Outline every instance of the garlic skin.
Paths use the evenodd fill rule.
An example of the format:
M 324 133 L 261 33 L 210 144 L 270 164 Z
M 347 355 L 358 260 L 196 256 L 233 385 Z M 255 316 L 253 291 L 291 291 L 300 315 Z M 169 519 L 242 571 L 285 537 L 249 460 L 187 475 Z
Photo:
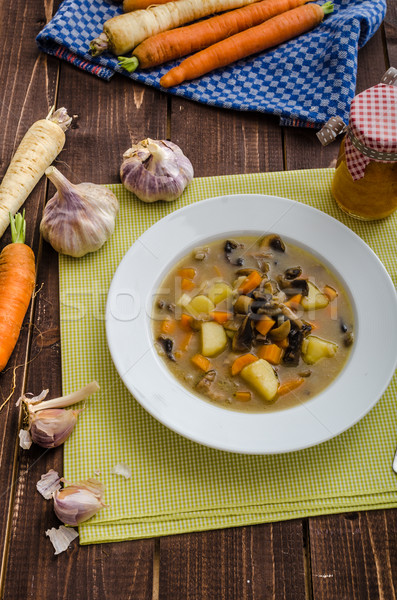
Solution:
M 190 161 L 176 144 L 166 140 L 153 140 L 148 138 L 134 145 L 123 154 L 124 160 L 120 169 L 120 177 L 124 186 L 141 200 L 150 203 L 160 200 L 171 201 L 177 199 L 192 180 L 194 175 L 193 167 Z
M 78 416 L 81 410 L 68 410 L 56 408 L 49 408 L 30 414 L 30 427 L 29 431 L 33 442 L 44 448 L 53 448 L 59 446 L 65 442 L 72 432 L 77 422 Z
M 71 184 L 53 165 L 44 172 L 57 189 L 56 193 L 47 203 L 40 226 L 40 231 L 44 238 L 57 252 L 74 257 L 80 257 L 97 250 L 107 241 L 114 231 L 116 215 L 120 206 L 115 195 L 105 187 L 91 183 Z
M 104 487 L 102 483 L 94 479 L 90 478 L 88 480 L 72 484 L 54 493 L 53 497 L 54 501 L 54 510 L 58 518 L 66 525 L 76 526 L 92 517 L 97 512 L 105 506 L 103 499 Z

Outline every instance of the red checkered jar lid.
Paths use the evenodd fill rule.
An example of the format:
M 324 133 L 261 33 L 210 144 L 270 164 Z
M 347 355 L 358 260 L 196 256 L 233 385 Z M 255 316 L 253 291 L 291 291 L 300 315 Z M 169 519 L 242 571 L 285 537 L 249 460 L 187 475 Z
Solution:
M 364 176 L 366 167 L 370 161 L 383 162 L 381 163 L 397 162 L 397 69 L 391 67 L 382 78 L 382 82 L 358 94 L 352 101 L 348 126 L 338 117 L 332 117 L 317 134 L 319 139 L 323 145 L 329 144 L 341 133 L 346 133 L 345 140 L 345 158 L 348 169 L 354 180 L 359 180 Z
M 346 164 L 354 180 L 364 177 L 366 165 L 371 161 L 386 163 L 391 162 L 397 162 L 397 87 L 381 83 L 357 95 L 352 102 L 350 114 L 349 125 L 346 131 L 345 146 Z

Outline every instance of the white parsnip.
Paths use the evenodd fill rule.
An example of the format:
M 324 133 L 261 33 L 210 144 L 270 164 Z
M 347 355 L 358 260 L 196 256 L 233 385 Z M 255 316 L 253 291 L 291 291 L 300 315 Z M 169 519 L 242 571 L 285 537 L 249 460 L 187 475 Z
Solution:
M 0 238 L 9 225 L 9 213 L 15 215 L 45 172 L 63 148 L 65 141 L 65 131 L 72 121 L 64 107 L 56 111 L 52 108 L 46 119 L 37 120 L 25 134 L 12 159 L 0 185 Z
M 90 44 L 91 53 L 95 56 L 107 50 L 118 56 L 130 51 L 147 38 L 162 32 L 199 19 L 212 14 L 234 9 L 256 2 L 258 0 L 178 0 L 159 5 L 155 5 L 142 10 L 138 10 L 117 16 L 105 22 L 103 29 L 103 33 Z

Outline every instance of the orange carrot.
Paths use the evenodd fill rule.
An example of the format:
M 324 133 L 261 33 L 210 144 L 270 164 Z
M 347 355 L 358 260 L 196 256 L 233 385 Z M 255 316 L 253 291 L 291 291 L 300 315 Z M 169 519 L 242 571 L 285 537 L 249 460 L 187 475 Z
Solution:
M 244 402 L 250 401 L 251 399 L 251 392 L 247 391 L 239 391 L 234 394 L 236 400 Z
M 232 375 L 237 375 L 243 368 L 249 364 L 258 360 L 258 359 L 255 355 L 248 353 L 249 354 L 242 355 L 235 359 L 232 365 L 231 370 Z
M 181 289 L 185 291 L 189 291 L 193 290 L 196 285 L 192 280 L 187 278 L 183 278 L 181 281 Z
M 267 334 L 272 328 L 275 324 L 275 321 L 269 317 L 265 315 L 255 324 L 256 329 L 263 335 L 266 336 Z
M 254 270 L 249 274 L 238 288 L 238 292 L 242 294 L 246 294 L 255 289 L 262 281 L 262 277 L 258 271 Z
M 217 265 L 213 265 L 214 270 L 216 274 L 218 277 L 222 277 L 222 273 L 218 266 Z
M 297 388 L 304 383 L 304 378 L 300 377 L 298 378 L 292 379 L 281 384 L 278 389 L 277 394 L 279 396 L 285 395 L 289 393 Z
M 25 239 L 25 223 L 24 214 L 19 213 L 14 217 L 10 216 L 12 242 L 3 249 L 0 255 L 0 372 L 5 368 L 17 342 L 22 324 L 31 299 L 35 283 L 35 258 L 32 249 L 24 243 Z
M 191 331 L 186 333 L 180 345 L 180 350 L 184 352 L 188 349 L 192 340 L 194 334 L 193 331 Z
M 287 337 L 282 340 L 277 342 L 276 341 L 276 345 L 280 347 L 280 348 L 284 350 L 288 348 L 289 344 L 289 340 L 288 337 Z
M 325 15 L 333 11 L 333 2 L 327 2 L 321 6 L 312 3 L 303 5 L 276 16 L 261 24 L 236 34 L 213 45 L 187 58 L 178 66 L 173 68 L 160 79 L 160 85 L 166 88 L 178 85 L 184 81 L 197 78 L 215 69 L 224 67 L 236 61 L 278 45 L 306 32 L 321 23 Z
M 210 369 L 211 363 L 209 359 L 200 354 L 195 354 L 191 359 L 191 360 L 195 366 L 206 372 Z
M 287 305 L 285 306 L 292 307 L 297 304 L 301 304 L 300 303 L 302 299 L 302 294 L 297 294 L 293 296 L 290 299 L 283 304 Z
M 336 298 L 338 294 L 336 290 L 330 286 L 329 285 L 325 285 L 322 291 L 328 297 L 330 301 L 332 301 Z
M 232 313 L 230 313 L 226 311 L 211 311 L 210 315 L 215 321 L 221 324 L 222 324 L 232 319 Z
M 168 318 L 162 322 L 161 329 L 162 333 L 169 334 L 173 333 L 174 329 L 175 331 L 176 322 L 174 319 Z
M 267 361 L 272 365 L 276 365 L 280 364 L 284 351 L 282 348 L 275 344 L 264 344 L 258 352 L 258 357 L 263 359 Z
M 180 321 L 180 325 L 184 330 L 189 331 L 191 330 L 191 325 L 193 321 L 193 317 L 190 315 L 184 314 L 184 312 L 181 316 Z
M 122 57 L 121 64 L 125 69 L 131 72 L 137 68 L 147 69 L 201 50 L 213 44 L 263 22 L 279 14 L 308 2 L 310 0 L 262 0 L 251 5 L 245 6 L 214 17 L 185 26 L 162 32 L 148 38 L 139 44 L 132 52 L 132 58 L 126 58 Z M 130 4 L 138 0 L 124 0 Z
M 195 279 L 194 278 L 196 274 L 196 270 L 193 268 L 185 267 L 187 268 L 182 268 L 178 270 L 177 275 L 182 278 L 193 279 Z

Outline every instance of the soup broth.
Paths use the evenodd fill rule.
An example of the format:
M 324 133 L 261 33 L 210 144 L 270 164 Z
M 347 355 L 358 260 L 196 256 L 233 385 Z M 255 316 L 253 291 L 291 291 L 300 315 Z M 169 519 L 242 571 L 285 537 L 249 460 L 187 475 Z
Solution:
M 286 243 L 276 234 L 261 237 L 247 236 L 219 240 L 194 250 L 176 264 L 164 279 L 157 293 L 153 308 L 153 332 L 156 348 L 168 368 L 181 383 L 203 399 L 229 409 L 252 412 L 284 409 L 306 401 L 327 387 L 339 374 L 346 362 L 353 342 L 353 313 L 346 293 L 336 276 L 313 255 L 301 248 Z

